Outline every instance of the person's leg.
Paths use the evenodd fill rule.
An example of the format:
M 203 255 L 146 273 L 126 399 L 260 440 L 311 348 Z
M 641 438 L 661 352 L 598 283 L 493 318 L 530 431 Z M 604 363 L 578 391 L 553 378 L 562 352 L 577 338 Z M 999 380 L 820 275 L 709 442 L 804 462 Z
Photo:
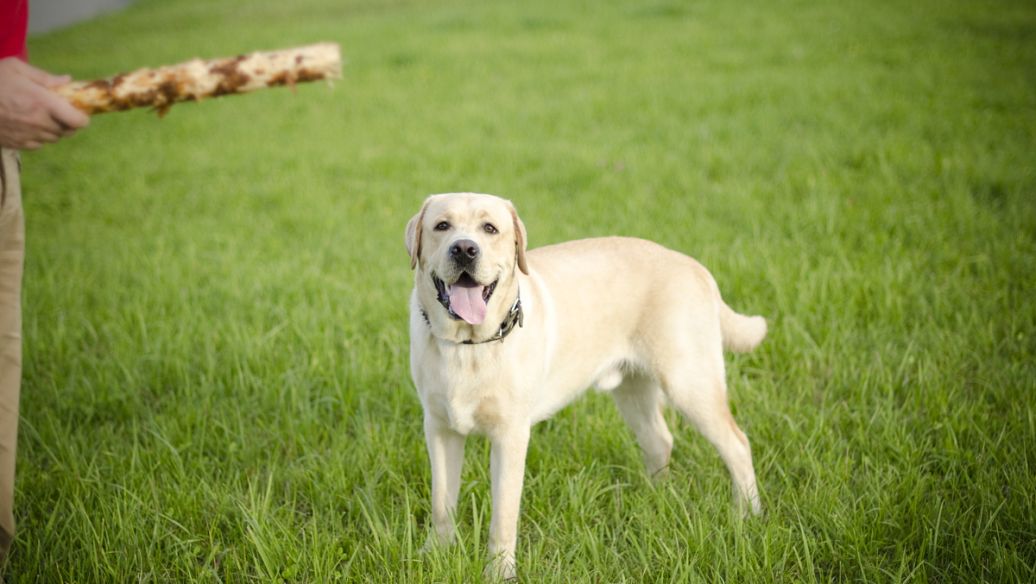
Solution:
M 13 509 L 16 448 L 21 370 L 21 308 L 20 297 L 24 252 L 24 221 L 21 203 L 19 162 L 15 151 L 0 149 L 2 160 L 2 173 L 0 183 L 0 565 L 6 556 L 14 536 L 15 527 Z

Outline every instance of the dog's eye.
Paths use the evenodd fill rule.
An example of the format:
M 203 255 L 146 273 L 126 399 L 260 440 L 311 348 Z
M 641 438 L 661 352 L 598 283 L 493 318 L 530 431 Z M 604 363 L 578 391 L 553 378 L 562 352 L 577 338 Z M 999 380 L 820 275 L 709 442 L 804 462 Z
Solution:
M 449 223 L 445 221 L 441 221 L 435 226 L 435 230 L 438 231 L 445 231 L 449 229 L 450 228 L 450 224 Z
M 492 224 L 490 223 L 486 223 L 483 227 L 485 232 L 489 234 L 497 234 L 498 232 L 497 228 Z

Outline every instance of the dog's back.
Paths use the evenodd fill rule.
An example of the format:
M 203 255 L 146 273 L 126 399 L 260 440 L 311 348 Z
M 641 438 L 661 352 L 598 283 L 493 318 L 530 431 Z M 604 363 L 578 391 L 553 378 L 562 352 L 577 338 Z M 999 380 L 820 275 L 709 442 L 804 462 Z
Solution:
M 739 352 L 750 351 L 762 341 L 767 331 L 766 320 L 759 316 L 747 316 L 737 313 L 723 302 L 718 286 L 708 270 L 693 258 L 650 241 L 626 237 L 604 237 L 572 241 L 529 250 L 528 255 L 531 270 L 546 282 L 556 304 L 556 319 L 568 321 L 559 323 L 559 329 L 578 331 L 581 336 L 593 336 L 597 323 L 610 327 L 628 328 L 632 336 L 638 326 L 656 327 L 662 324 L 693 319 L 688 325 L 711 330 L 718 323 L 724 349 Z

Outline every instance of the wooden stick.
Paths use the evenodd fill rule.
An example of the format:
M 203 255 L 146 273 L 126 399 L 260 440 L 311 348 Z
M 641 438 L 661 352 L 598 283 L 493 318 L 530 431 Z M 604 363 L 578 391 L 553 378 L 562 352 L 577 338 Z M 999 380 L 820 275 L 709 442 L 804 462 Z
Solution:
M 179 64 L 152 69 L 144 68 L 131 72 L 93 81 L 74 81 L 57 89 L 57 93 L 69 100 L 74 106 L 88 114 L 94 114 L 124 110 L 141 107 L 152 107 L 163 116 L 174 103 L 185 101 L 199 101 L 206 98 L 248 92 L 263 88 L 287 85 L 293 87 L 296 83 L 341 78 L 341 64 L 339 46 L 333 43 L 322 43 L 313 45 L 269 52 L 260 52 L 229 58 L 206 60 L 196 59 Z

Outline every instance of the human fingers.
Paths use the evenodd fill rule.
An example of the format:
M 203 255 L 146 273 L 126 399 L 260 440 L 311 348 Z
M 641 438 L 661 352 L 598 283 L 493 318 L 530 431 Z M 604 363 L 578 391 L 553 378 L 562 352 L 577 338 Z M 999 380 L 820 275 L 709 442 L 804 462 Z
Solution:
M 34 105 L 25 112 L 27 124 L 37 129 L 59 137 L 69 135 L 75 131 L 89 124 L 89 116 L 78 110 L 62 97 L 53 92 L 38 85 L 30 84 L 26 92 L 28 101 Z
M 70 83 L 72 79 L 70 75 L 64 74 L 66 75 L 50 75 L 50 77 L 47 81 L 43 83 L 49 89 L 55 89 L 63 85 Z
M 84 113 L 72 106 L 68 101 L 51 91 L 36 92 L 36 97 L 45 107 L 50 116 L 62 127 L 75 130 L 87 126 L 90 118 Z M 57 76 L 19 61 L 20 66 L 28 79 L 50 90 L 69 82 L 70 78 L 66 76 Z
M 70 107 L 59 97 L 37 85 L 27 82 L 16 108 L 5 112 L 2 122 L 5 145 L 27 149 L 29 144 L 38 145 L 55 142 L 77 128 L 70 123 L 65 123 L 55 115 L 55 109 L 63 105 Z M 73 124 L 80 120 L 72 120 Z
M 46 104 L 51 117 L 66 130 L 77 130 L 89 125 L 90 119 L 88 115 L 72 106 L 68 101 L 54 93 L 49 93 L 46 100 Z
M 42 145 L 56 142 L 65 136 L 64 131 L 60 126 L 54 124 L 52 120 L 40 120 L 31 125 L 27 124 L 11 135 L 11 146 L 17 149 L 30 149 L 25 145 L 34 145 L 38 147 Z
M 34 82 L 47 88 L 52 89 L 67 83 L 72 79 L 67 75 L 56 75 L 28 64 L 15 58 L 15 70 Z
M 36 134 L 32 141 L 41 144 L 49 144 L 57 142 L 65 136 L 61 132 L 41 131 Z
M 60 139 L 60 135 L 54 132 L 41 130 L 37 128 L 31 129 L 24 129 L 20 131 L 8 132 L 1 132 L 3 135 L 3 146 L 17 150 L 34 150 L 40 148 L 42 145 L 55 142 Z

